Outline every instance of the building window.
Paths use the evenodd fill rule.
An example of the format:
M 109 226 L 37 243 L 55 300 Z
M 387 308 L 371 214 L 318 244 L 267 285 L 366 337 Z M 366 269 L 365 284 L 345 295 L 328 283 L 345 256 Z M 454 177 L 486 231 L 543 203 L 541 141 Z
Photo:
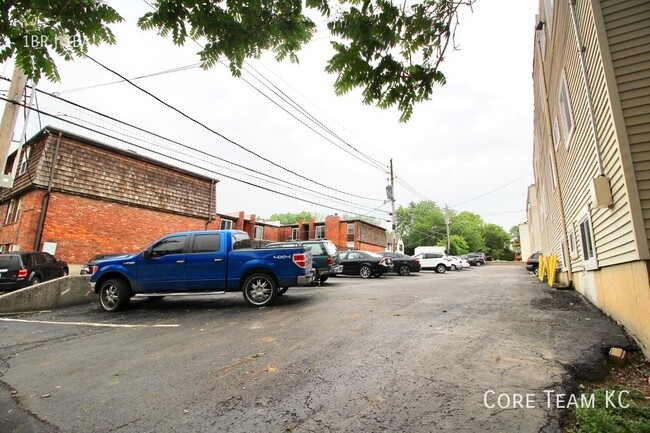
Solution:
M 571 256 L 571 258 L 576 258 L 578 255 L 578 250 L 576 247 L 576 235 L 574 231 L 573 232 L 573 227 L 569 227 L 568 232 L 569 230 L 569 253 Z
M 264 226 L 255 226 L 254 231 L 254 239 L 263 239 Z
M 233 222 L 230 220 L 221 220 L 220 227 L 221 230 L 232 230 Z
M 13 198 L 9 203 L 7 210 L 7 212 L 4 223 L 5 225 L 15 223 L 19 220 L 20 216 L 22 202 L 22 198 L 17 200 Z
M 354 223 L 348 223 L 347 226 L 347 241 L 350 242 L 354 241 L 354 237 L 355 227 Z
M 20 175 L 24 174 L 27 170 L 28 166 L 28 162 L 31 152 L 31 146 L 24 148 L 22 155 L 21 161 L 18 173 L 18 175 Z
M 545 26 L 550 35 L 552 25 L 553 17 L 553 0 L 544 0 L 543 4 L 544 6 Z
M 325 237 L 325 226 L 316 226 L 315 229 L 315 238 L 318 239 L 324 239 Z
M 556 188 L 555 167 L 554 160 L 551 154 L 549 153 L 548 157 L 551 182 L 554 191 Z
M 556 116 L 554 120 L 552 133 L 553 131 L 553 139 L 555 148 L 557 151 L 561 137 L 560 133 L 559 124 L 557 116 Z
M 291 231 L 291 240 L 298 240 L 298 228 L 292 228 Z
M 565 73 L 563 71 L 561 78 L 559 94 L 559 107 L 565 146 L 568 150 L 570 140 L 573 132 L 574 126 L 571 106 L 568 89 Z
M 580 221 L 579 225 L 583 260 L 583 265 L 586 270 L 596 269 L 597 268 L 592 226 L 590 220 L 588 210 Z

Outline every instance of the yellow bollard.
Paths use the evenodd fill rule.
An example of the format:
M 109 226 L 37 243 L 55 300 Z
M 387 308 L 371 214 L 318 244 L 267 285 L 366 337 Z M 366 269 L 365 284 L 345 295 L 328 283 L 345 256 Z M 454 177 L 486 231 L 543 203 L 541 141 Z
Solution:
M 549 286 L 553 287 L 555 279 L 558 257 L 554 255 L 549 257 L 548 258 L 549 262 L 547 266 L 548 282 Z
M 545 257 L 541 254 L 538 258 L 539 262 L 538 267 L 538 278 L 541 282 L 542 281 L 544 280 L 545 266 Z

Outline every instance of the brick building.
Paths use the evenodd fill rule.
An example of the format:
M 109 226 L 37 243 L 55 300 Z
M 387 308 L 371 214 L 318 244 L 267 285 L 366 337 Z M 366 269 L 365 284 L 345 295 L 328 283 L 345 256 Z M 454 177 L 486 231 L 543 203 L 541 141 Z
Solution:
M 46 250 L 73 264 L 83 263 L 96 253 L 138 251 L 162 235 L 175 231 L 213 228 L 216 212 L 215 179 L 188 172 L 130 152 L 121 150 L 53 127 L 46 127 L 29 140 L 24 146 L 18 159 L 20 164 L 13 187 L 0 191 L 0 250 Z M 7 172 L 11 171 L 16 159 L 15 151 L 7 161 Z
M 246 231 L 253 240 L 255 246 L 262 246 L 271 242 L 296 240 L 329 239 L 337 246 L 339 251 L 354 249 L 377 252 L 386 250 L 387 246 L 386 229 L 359 219 L 347 220 L 342 220 L 340 216 L 336 215 L 327 216 L 324 222 L 316 222 L 312 219 L 308 222 L 300 221 L 296 224 L 282 225 L 277 222 L 258 222 L 255 214 L 247 215 L 243 212 L 228 214 L 218 214 L 214 226 L 223 229 L 236 229 Z

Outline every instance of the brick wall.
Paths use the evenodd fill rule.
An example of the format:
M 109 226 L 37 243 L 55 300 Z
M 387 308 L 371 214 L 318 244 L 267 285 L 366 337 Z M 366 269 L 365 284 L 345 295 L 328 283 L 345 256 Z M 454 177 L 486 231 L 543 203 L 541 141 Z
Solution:
M 176 231 L 201 230 L 205 228 L 206 221 L 202 219 L 98 200 L 61 193 L 52 193 L 41 242 L 57 242 L 56 256 L 71 263 L 84 263 L 95 254 L 115 252 L 133 253 L 137 252 L 164 235 Z M 33 245 L 28 245 L 30 250 Z
M 16 245 L 19 250 L 33 250 L 40 211 L 45 190 L 34 190 L 22 196 L 20 216 L 17 222 L 5 225 L 4 223 L 9 205 L 9 202 L 5 202 L 0 208 L 0 223 L 2 223 L 0 230 L 0 245 L 6 245 L 11 244 Z

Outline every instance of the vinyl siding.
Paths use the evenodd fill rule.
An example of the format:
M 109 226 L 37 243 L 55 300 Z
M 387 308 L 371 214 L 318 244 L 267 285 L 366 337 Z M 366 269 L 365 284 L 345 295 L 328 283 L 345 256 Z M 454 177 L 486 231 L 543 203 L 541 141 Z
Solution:
M 613 1 L 601 1 L 603 17 L 617 85 L 631 152 L 633 165 L 642 208 L 646 238 L 650 240 L 650 2 L 643 0 Z

